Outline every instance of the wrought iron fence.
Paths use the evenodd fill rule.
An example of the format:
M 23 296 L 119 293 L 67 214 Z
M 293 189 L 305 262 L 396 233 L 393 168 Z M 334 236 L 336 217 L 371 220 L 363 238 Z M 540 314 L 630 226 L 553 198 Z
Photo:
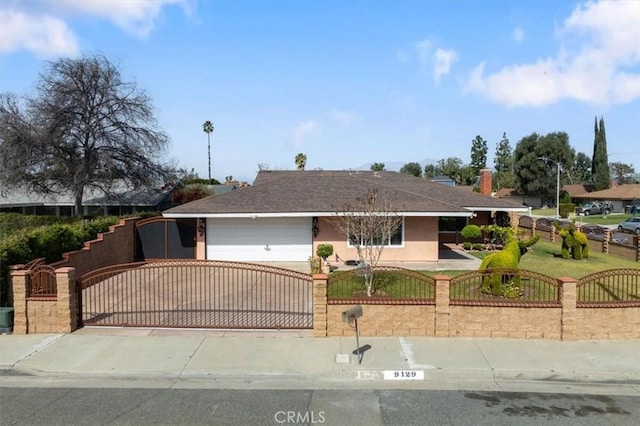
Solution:
M 597 272 L 588 275 L 578 279 L 577 286 L 577 307 L 590 307 L 631 306 L 640 306 L 640 269 L 621 268 Z
M 450 282 L 450 305 L 481 305 L 496 306 L 533 305 L 541 307 L 560 307 L 559 288 L 555 278 L 527 270 L 508 268 L 495 268 L 482 271 L 473 271 L 453 277 Z
M 370 304 L 435 304 L 435 281 L 433 277 L 423 273 L 402 268 L 386 266 L 376 266 L 332 273 L 328 279 L 328 304 L 349 304 L 353 303 Z M 368 297 L 365 285 L 365 280 L 368 273 L 373 275 L 372 295 Z
M 27 297 L 32 297 L 55 298 L 57 294 L 57 290 L 55 268 L 41 263 L 33 263 L 36 265 L 29 268 L 29 278 L 27 288 Z
M 171 327 L 232 328 L 277 328 L 285 329 L 312 328 L 313 322 L 312 280 L 308 274 L 267 266 L 236 262 L 210 261 L 177 261 L 142 262 L 106 267 L 84 275 L 77 283 L 82 302 L 82 324 L 87 325 L 149 326 Z

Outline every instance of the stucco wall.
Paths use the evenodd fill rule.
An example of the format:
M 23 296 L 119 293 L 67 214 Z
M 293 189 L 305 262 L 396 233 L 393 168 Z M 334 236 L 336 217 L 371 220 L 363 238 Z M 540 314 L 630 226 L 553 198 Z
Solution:
M 380 261 L 409 262 L 438 261 L 438 217 L 406 217 L 404 223 L 404 238 L 402 246 L 389 246 L 384 248 Z M 350 260 L 357 260 L 357 253 L 355 248 L 349 247 L 345 237 L 337 231 L 328 218 L 319 218 L 318 225 L 319 232 L 314 241 L 314 254 L 318 244 L 331 243 L 334 247 L 334 255 L 329 259 L 333 262 L 338 255 L 341 261 Z

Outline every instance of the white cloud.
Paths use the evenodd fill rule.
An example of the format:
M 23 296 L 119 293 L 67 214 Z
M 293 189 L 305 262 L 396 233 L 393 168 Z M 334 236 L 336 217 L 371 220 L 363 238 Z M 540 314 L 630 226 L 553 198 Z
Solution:
M 316 120 L 311 119 L 300 123 L 293 129 L 293 139 L 296 146 L 303 145 L 306 140 L 312 135 L 318 131 L 319 126 Z
M 433 78 L 435 83 L 438 85 L 442 77 L 450 72 L 451 66 L 458 58 L 458 53 L 451 49 L 436 48 L 430 40 L 426 39 L 415 43 L 415 50 L 419 63 L 424 67 L 432 67 L 433 71 Z
M 34 0 L 30 2 L 18 2 L 0 3 L 0 54 L 9 53 L 26 49 L 39 57 L 74 56 L 79 53 L 79 39 L 67 23 L 68 18 L 90 16 L 106 20 L 132 35 L 143 38 L 149 35 L 159 18 L 164 7 L 168 5 L 180 5 L 186 13 L 190 13 L 190 0 L 137 0 L 133 1 L 85 0 L 59 0 L 54 2 L 42 0 Z
M 439 84 L 440 80 L 443 75 L 447 75 L 450 71 L 452 63 L 457 60 L 458 54 L 453 50 L 447 49 L 443 49 L 437 48 L 433 56 L 433 59 L 435 63 L 433 73 L 434 83 Z
M 93 0 L 94 1 L 80 0 L 59 0 L 60 5 L 64 7 L 69 11 L 77 14 L 94 16 L 108 20 L 128 33 L 141 37 L 147 37 L 153 29 L 156 22 L 163 8 L 168 5 L 182 5 L 184 9 L 188 7 L 186 0 L 147 0 L 125 1 Z
M 520 28 L 516 28 L 513 32 L 513 38 L 515 41 L 520 43 L 521 42 L 524 40 L 525 34 L 524 30 Z
M 628 103 L 640 97 L 640 1 L 601 1 L 585 3 L 577 6 L 558 31 L 560 42 L 557 54 L 553 57 L 538 59 L 535 63 L 508 65 L 493 73 L 484 76 L 485 64 L 481 62 L 471 73 L 465 92 L 485 95 L 495 102 L 511 106 L 544 106 L 565 99 L 572 99 L 594 104 Z
M 10 53 L 21 50 L 27 50 L 33 52 L 37 57 L 44 58 L 56 56 L 76 56 L 79 51 L 78 42 L 74 34 L 64 21 L 50 16 L 42 16 L 30 15 L 17 10 L 7 9 L 0 9 L 0 54 Z
M 349 125 L 353 123 L 358 120 L 358 115 L 350 111 L 332 110 L 330 113 L 331 118 L 335 121 L 341 124 L 345 125 Z
M 433 47 L 433 45 L 430 40 L 426 39 L 421 41 L 420 41 L 415 44 L 416 53 L 418 57 L 419 62 L 424 66 L 430 65 L 430 58 Z

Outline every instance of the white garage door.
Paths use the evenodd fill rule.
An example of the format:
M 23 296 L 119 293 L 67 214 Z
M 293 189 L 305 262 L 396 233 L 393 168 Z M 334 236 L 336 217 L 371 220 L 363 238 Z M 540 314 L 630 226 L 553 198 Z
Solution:
M 233 218 L 207 219 L 207 259 L 220 260 L 249 261 L 307 261 L 312 254 L 312 221 L 310 217 L 304 218 L 245 218 L 239 219 Z

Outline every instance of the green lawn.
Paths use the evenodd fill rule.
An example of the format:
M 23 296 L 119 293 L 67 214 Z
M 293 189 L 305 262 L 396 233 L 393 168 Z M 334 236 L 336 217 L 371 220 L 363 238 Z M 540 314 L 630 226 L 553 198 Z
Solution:
M 585 223 L 603 225 L 609 225 L 618 224 L 631 217 L 631 214 L 611 214 L 605 217 L 601 216 L 582 216 L 576 217 L 576 221 Z
M 585 223 L 603 225 L 608 225 L 617 224 L 632 216 L 630 214 L 618 213 L 614 213 L 607 216 L 600 215 L 578 216 L 575 217 L 576 221 Z M 551 218 L 555 218 L 555 209 L 536 209 L 532 210 L 532 216 L 542 216 Z
M 596 272 L 609 269 L 624 268 L 640 268 L 640 263 L 630 260 L 615 256 L 592 251 L 589 258 L 581 260 L 563 259 L 560 257 L 561 247 L 561 242 L 552 242 L 544 240 L 540 240 L 531 248 L 530 252 L 522 256 L 520 264 L 520 268 L 534 271 L 554 277 L 567 276 L 578 278 Z M 490 253 L 488 252 L 472 252 L 471 254 L 481 259 Z

